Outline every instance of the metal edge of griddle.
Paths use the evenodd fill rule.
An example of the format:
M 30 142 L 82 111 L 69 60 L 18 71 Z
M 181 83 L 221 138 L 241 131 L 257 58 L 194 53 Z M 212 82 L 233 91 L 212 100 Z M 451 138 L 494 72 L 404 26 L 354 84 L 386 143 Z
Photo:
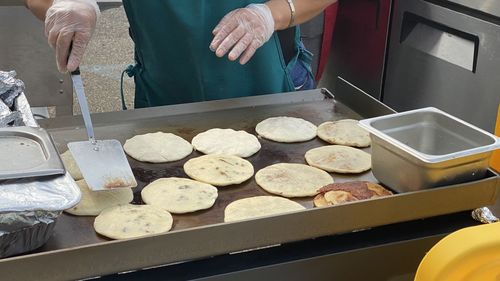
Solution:
M 158 118 L 177 115 L 208 112 L 273 104 L 274 105 L 295 103 L 320 101 L 326 99 L 334 99 L 341 102 L 366 118 L 395 113 L 395 111 L 353 85 L 339 77 L 338 91 L 333 94 L 326 88 L 285 93 L 262 95 L 230 99 L 162 106 L 113 112 L 97 113 L 92 114 L 93 122 L 96 127 L 107 124 L 122 123 L 143 119 Z M 80 127 L 84 125 L 80 116 L 63 116 L 61 117 L 39 120 L 40 126 L 48 130 Z
M 289 104 L 294 103 L 319 101 L 333 98 L 333 94 L 325 89 L 315 89 L 312 90 L 273 94 L 261 95 L 221 100 L 207 101 L 192 103 L 162 106 L 136 109 L 122 111 L 99 113 L 92 114 L 93 125 L 97 127 L 108 124 L 116 124 L 139 120 L 167 117 L 175 115 L 192 114 L 233 109 L 269 105 Z M 39 120 L 40 126 L 48 130 L 80 127 L 84 125 L 81 116 L 64 116 L 55 118 Z
M 4 259 L 0 261 L 0 270 L 5 280 L 31 280 L 36 275 L 36 280 L 62 280 L 87 278 L 140 269 L 203 258 L 249 249 L 366 229 L 377 226 L 469 210 L 484 205 L 494 204 L 500 190 L 500 176 L 490 170 L 486 178 L 478 181 L 401 194 L 364 201 L 322 208 L 317 208 L 286 214 L 238 222 L 216 224 L 171 232 L 159 235 L 128 240 L 114 241 Z
M 354 111 L 362 114 L 364 118 L 368 118 L 395 113 L 397 112 L 380 101 L 370 95 L 343 78 L 339 76 L 337 79 L 337 84 L 335 94 L 335 98 Z

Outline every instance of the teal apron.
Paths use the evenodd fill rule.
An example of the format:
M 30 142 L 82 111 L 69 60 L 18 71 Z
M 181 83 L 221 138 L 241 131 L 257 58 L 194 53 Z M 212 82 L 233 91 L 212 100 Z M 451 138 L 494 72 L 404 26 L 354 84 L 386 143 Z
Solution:
M 291 91 L 295 90 L 289 71 L 304 53 L 300 51 L 300 46 L 297 42 L 297 55 L 286 65 L 284 61 L 278 37 L 275 33 L 268 42 L 261 47 L 244 67 L 237 62 L 228 61 L 227 57 L 219 58 L 208 48 L 213 38 L 212 30 L 225 15 L 235 9 L 243 7 L 251 3 L 261 3 L 266 1 L 253 0 L 124 0 L 123 4 L 130 24 L 130 32 L 135 45 L 135 55 L 136 65 L 127 71 L 128 75 L 134 77 L 136 87 L 135 108 L 203 101 Z M 300 36 L 295 36 L 298 42 Z

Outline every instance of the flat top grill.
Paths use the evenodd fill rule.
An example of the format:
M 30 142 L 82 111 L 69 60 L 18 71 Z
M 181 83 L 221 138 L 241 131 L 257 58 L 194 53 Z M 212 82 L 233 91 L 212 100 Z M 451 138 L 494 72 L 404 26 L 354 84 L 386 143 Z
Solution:
M 160 131 L 176 134 L 189 141 L 196 135 L 211 128 L 231 128 L 237 130 L 243 130 L 256 135 L 255 128 L 256 124 L 266 118 L 276 116 L 282 116 L 301 117 L 318 125 L 323 122 L 348 118 L 353 119 L 359 119 L 364 118 L 341 103 L 337 102 L 324 94 L 316 92 L 307 97 L 312 100 L 296 103 L 290 103 L 277 106 L 273 104 L 255 107 L 228 109 L 216 111 L 156 118 L 139 119 L 121 124 L 110 124 L 96 127 L 96 136 L 103 139 L 114 138 L 123 143 L 134 135 Z M 211 209 L 185 214 L 177 215 L 173 214 L 174 220 L 173 230 L 187 229 L 200 226 L 222 223 L 224 218 L 224 209 L 230 203 L 236 200 L 253 196 L 272 195 L 260 188 L 253 178 L 241 184 L 218 188 L 219 195 L 214 205 Z M 80 217 L 64 214 L 60 217 L 54 237 L 39 251 L 47 251 L 105 241 L 110 240 L 95 233 L 93 226 L 94 217 Z M 317 138 L 310 141 L 298 143 L 280 143 L 259 138 L 262 146 L 261 150 L 254 155 L 246 159 L 252 163 L 256 172 L 264 167 L 277 163 L 299 163 L 306 164 L 304 157 L 305 152 L 310 149 L 329 144 Z M 177 177 L 190 178 L 184 173 L 183 164 L 188 160 L 204 154 L 196 151 L 183 160 L 168 163 L 158 164 L 140 162 L 128 156 L 128 159 L 138 184 L 134 191 L 134 204 L 143 204 L 140 193 L 143 187 L 156 179 L 166 177 Z M 84 138 L 84 129 L 51 130 L 52 135 L 60 152 L 67 150 L 66 143 Z M 336 182 L 359 180 L 377 181 L 370 172 L 350 175 L 332 174 Z M 307 208 L 313 208 L 312 197 L 292 198 Z M 365 151 L 370 152 L 369 147 Z
M 485 178 L 474 182 L 400 194 L 386 197 L 323 208 L 313 208 L 312 198 L 293 199 L 308 208 L 303 211 L 230 223 L 223 223 L 223 213 L 226 205 L 237 199 L 266 194 L 252 179 L 239 185 L 218 188 L 219 198 L 211 209 L 183 215 L 174 215 L 173 231 L 164 234 L 128 240 L 112 241 L 97 235 L 93 228 L 94 217 L 77 217 L 64 214 L 59 218 L 53 237 L 34 254 L 0 260 L 0 270 L 5 273 L 4 278 L 11 280 L 29 278 L 31 272 L 37 272 L 38 280 L 77 279 L 150 267 L 283 243 L 348 232 L 372 227 L 467 210 L 494 203 L 499 189 L 497 173 L 489 172 Z M 160 131 L 174 133 L 190 141 L 196 134 L 215 127 L 242 130 L 255 134 L 255 124 L 266 118 L 276 116 L 301 117 L 318 125 L 323 122 L 347 118 L 360 119 L 391 113 L 390 109 L 367 95 L 351 93 L 339 94 L 334 99 L 328 91 L 320 89 L 309 91 L 269 95 L 144 109 L 131 111 L 97 114 L 93 116 L 96 136 L 103 139 L 113 138 L 123 142 L 134 135 Z M 287 144 L 261 139 L 262 148 L 258 153 L 248 158 L 253 164 L 256 171 L 269 165 L 281 162 L 305 163 L 304 155 L 307 150 L 327 144 L 317 138 L 308 142 Z M 149 182 L 162 177 L 187 177 L 182 168 L 185 161 L 202 154 L 195 152 L 187 158 L 180 161 L 165 164 L 142 163 L 128 158 L 139 185 L 134 191 L 134 203 L 141 204 L 140 191 Z M 85 139 L 86 135 L 80 117 L 70 117 L 44 121 L 41 125 L 49 130 L 60 152 L 65 151 L 67 142 Z M 356 175 L 332 174 L 336 182 L 359 180 L 375 181 L 371 171 Z M 57 269 L 49 265 L 58 263 Z

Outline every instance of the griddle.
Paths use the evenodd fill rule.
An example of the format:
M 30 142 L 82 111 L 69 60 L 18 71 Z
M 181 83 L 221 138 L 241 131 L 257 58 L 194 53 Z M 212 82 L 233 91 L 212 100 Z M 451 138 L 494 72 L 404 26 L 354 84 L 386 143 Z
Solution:
M 64 214 L 59 218 L 53 237 L 35 253 L 7 259 L 0 260 L 0 269 L 8 280 L 27 278 L 36 271 L 37 280 L 76 279 L 140 269 L 284 243 L 361 230 L 383 225 L 452 213 L 495 203 L 500 186 L 500 176 L 489 170 L 485 178 L 473 182 L 398 194 L 393 196 L 323 208 L 313 208 L 312 197 L 293 199 L 308 209 L 303 211 L 231 223 L 223 223 L 224 206 L 235 200 L 252 196 L 269 194 L 257 186 L 253 178 L 243 184 L 219 188 L 219 196 L 213 208 L 190 214 L 174 215 L 174 225 L 171 232 L 155 236 L 119 241 L 112 241 L 96 234 L 93 229 L 94 217 L 80 217 Z M 135 135 L 159 131 L 174 133 L 190 141 L 196 134 L 215 127 L 242 130 L 255 134 L 255 124 L 266 118 L 276 116 L 301 117 L 318 125 L 323 122 L 348 118 L 361 119 L 391 113 L 391 109 L 367 95 L 332 95 L 326 88 L 308 91 L 258 96 L 99 114 L 93 116 L 96 133 L 105 138 L 114 138 L 122 142 Z M 307 150 L 328 144 L 317 138 L 307 142 L 287 144 L 260 139 L 263 149 L 249 158 L 256 171 L 269 165 L 282 162 L 305 163 L 304 155 Z M 161 177 L 187 177 L 182 167 L 186 160 L 202 155 L 195 151 L 186 159 L 165 164 L 144 163 L 128 158 L 139 186 L 134 189 L 134 204 L 143 204 L 139 193 L 145 185 Z M 75 116 L 44 121 L 42 124 L 51 134 L 60 152 L 65 152 L 67 143 L 86 137 L 83 125 Z M 355 175 L 331 174 L 336 182 L 359 180 L 377 181 L 370 171 Z

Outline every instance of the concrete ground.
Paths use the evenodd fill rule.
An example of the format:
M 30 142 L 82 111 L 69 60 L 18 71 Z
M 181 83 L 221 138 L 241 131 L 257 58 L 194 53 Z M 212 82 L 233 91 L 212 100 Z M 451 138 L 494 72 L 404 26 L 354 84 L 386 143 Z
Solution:
M 128 31 L 129 26 L 124 12 L 123 7 L 107 10 L 102 12 L 96 31 L 88 47 L 83 61 L 80 67 L 90 109 L 92 113 L 98 112 L 121 111 L 120 84 L 120 77 L 123 70 L 129 65 L 134 63 L 133 48 L 133 43 L 129 36 Z M 124 86 L 125 97 L 126 103 L 129 108 L 133 108 L 134 85 L 133 79 L 125 75 Z M 75 96 L 74 101 L 74 114 L 80 114 L 80 110 Z

